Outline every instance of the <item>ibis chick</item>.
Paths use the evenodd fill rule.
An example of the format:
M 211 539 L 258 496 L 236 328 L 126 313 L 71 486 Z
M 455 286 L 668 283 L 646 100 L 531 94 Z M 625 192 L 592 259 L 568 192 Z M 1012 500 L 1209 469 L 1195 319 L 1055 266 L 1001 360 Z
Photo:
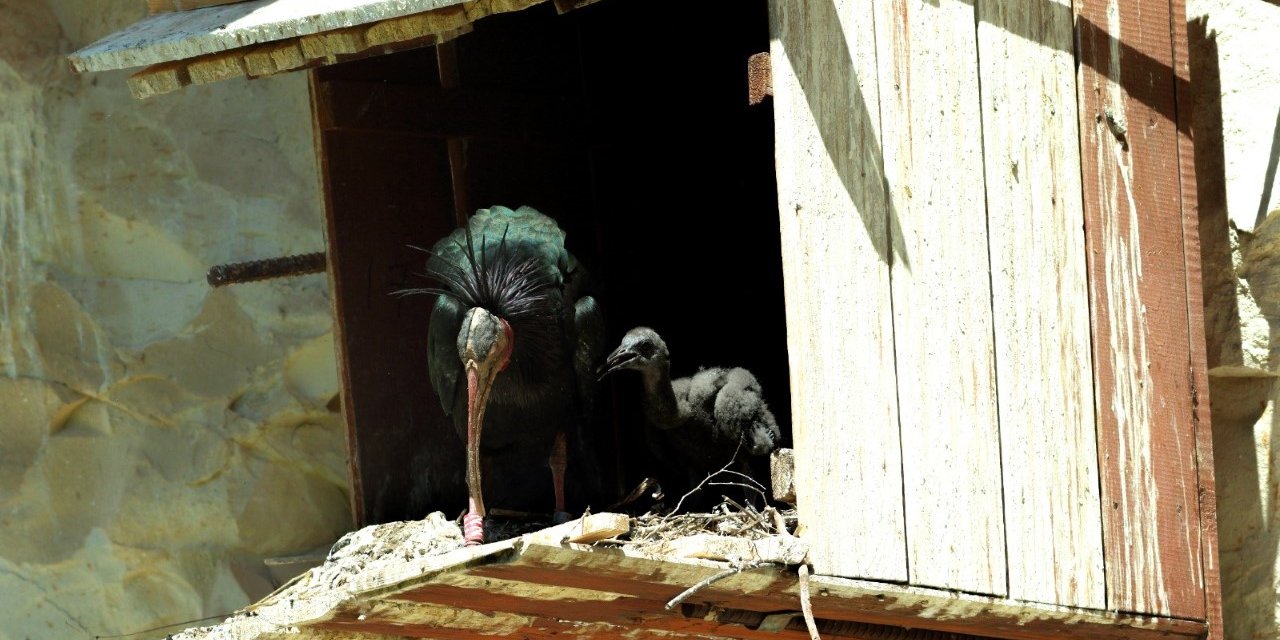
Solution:
M 777 423 L 762 395 L 760 386 L 754 375 L 742 368 L 704 368 L 693 375 L 672 380 L 670 373 L 670 355 L 666 344 L 655 330 L 638 326 L 627 333 L 619 346 L 606 359 L 602 376 L 621 370 L 640 371 L 644 387 L 643 408 L 647 424 L 650 448 L 676 480 L 688 483 L 682 490 L 694 487 L 709 475 L 725 467 L 745 469 L 747 456 L 766 456 L 776 448 L 781 437 Z

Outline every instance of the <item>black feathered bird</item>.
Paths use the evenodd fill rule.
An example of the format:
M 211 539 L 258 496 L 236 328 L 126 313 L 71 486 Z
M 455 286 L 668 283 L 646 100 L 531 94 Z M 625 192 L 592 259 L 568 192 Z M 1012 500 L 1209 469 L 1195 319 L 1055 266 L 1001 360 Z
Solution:
M 478 211 L 465 226 L 435 244 L 427 264 L 427 275 L 440 281 L 444 289 L 427 290 L 438 295 L 431 317 L 429 335 L 430 382 L 466 444 L 467 483 L 470 500 L 464 528 L 467 544 L 482 543 L 486 499 L 502 507 L 533 510 L 553 495 L 558 517 L 565 511 L 564 479 L 568 449 L 580 451 L 584 428 L 589 422 L 597 368 L 604 351 L 602 314 L 594 299 L 585 292 L 586 275 L 563 245 L 565 235 L 554 220 L 527 206 L 516 210 L 496 206 Z M 545 468 L 551 467 L 552 491 L 546 491 Z
M 704 368 L 692 376 L 672 380 L 670 373 L 670 354 L 664 341 L 653 329 L 638 326 L 627 333 L 618 348 L 607 357 L 600 377 L 619 370 L 635 370 L 641 372 L 644 386 L 643 408 L 647 424 L 650 447 L 669 473 L 681 475 L 677 480 L 688 483 L 682 490 L 694 487 L 708 475 L 728 466 L 738 456 L 739 469 L 746 469 L 747 456 L 764 456 L 776 449 L 781 437 L 776 421 L 762 395 L 760 386 L 754 375 L 742 368 Z

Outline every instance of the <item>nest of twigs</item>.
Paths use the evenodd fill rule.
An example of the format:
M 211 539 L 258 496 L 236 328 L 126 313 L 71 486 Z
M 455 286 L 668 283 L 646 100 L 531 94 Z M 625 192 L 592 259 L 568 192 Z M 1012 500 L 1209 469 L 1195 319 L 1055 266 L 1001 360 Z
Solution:
M 676 539 L 699 534 L 711 534 L 756 540 L 775 535 L 793 533 L 797 519 L 795 508 L 782 510 L 772 506 L 758 509 L 751 501 L 740 502 L 724 495 L 721 502 L 708 513 L 650 513 L 634 518 L 629 542 L 643 550 L 648 547 L 657 548 Z
M 701 534 L 710 534 L 753 540 L 757 540 L 772 536 L 793 534 L 797 523 L 797 514 L 794 508 L 782 509 L 769 505 L 765 487 L 749 475 L 730 470 L 727 466 L 711 474 L 681 498 L 670 511 L 657 509 L 633 518 L 628 539 L 607 541 L 646 551 L 659 552 L 669 543 L 678 539 Z M 744 495 L 741 501 L 725 495 L 720 495 L 720 502 L 708 512 L 681 512 L 681 508 L 687 499 L 699 492 L 719 491 L 721 487 L 741 489 Z

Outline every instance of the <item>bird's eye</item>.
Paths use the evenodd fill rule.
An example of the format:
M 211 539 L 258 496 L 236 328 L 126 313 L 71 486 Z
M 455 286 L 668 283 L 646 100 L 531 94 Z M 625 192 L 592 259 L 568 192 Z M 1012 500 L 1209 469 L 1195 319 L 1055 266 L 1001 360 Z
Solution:
M 655 354 L 656 348 L 654 344 L 645 340 L 637 345 L 636 350 L 642 357 L 649 358 Z

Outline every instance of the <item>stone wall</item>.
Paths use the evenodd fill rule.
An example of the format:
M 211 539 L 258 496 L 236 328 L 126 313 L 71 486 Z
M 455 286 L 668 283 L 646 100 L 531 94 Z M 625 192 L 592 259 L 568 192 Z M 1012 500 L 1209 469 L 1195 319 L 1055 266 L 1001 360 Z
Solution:
M 327 284 L 323 274 L 212 291 L 203 281 L 204 269 L 215 263 L 323 249 L 322 218 L 305 75 L 195 87 L 140 103 L 129 97 L 123 72 L 81 76 L 70 74 L 63 55 L 143 16 L 142 0 L 0 0 L 0 600 L 5 604 L 0 640 L 121 634 L 232 611 L 263 587 L 261 558 L 303 552 L 328 544 L 351 527 L 343 426 L 331 408 L 337 389 Z
M 1280 639 L 1280 605 L 1277 598 L 1280 543 L 1280 478 L 1280 449 L 1271 445 L 1280 434 L 1280 422 L 1274 409 L 1278 389 L 1274 382 L 1280 368 L 1280 229 L 1280 189 L 1276 189 L 1276 164 L 1280 150 L 1280 66 L 1275 65 L 1275 38 L 1280 32 L 1280 5 L 1259 0 L 1190 0 L 1189 14 L 1202 20 L 1192 25 L 1192 80 L 1196 95 L 1195 120 L 1206 300 L 1206 317 L 1217 489 L 1225 635 L 1228 640 Z

